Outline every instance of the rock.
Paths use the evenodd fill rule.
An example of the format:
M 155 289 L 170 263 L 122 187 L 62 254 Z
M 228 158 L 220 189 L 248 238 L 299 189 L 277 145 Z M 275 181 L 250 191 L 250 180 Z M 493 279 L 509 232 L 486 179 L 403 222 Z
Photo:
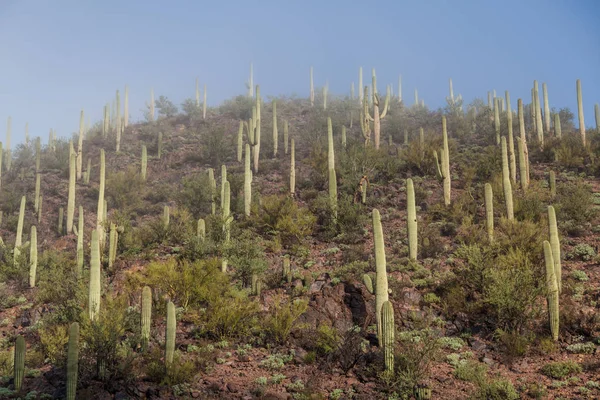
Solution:
M 273 391 L 267 391 L 261 398 L 261 399 L 266 400 L 285 400 L 289 399 L 289 395 L 286 393 L 280 393 Z
M 296 348 L 295 351 L 294 361 L 299 364 L 303 364 L 306 356 L 308 353 L 307 351 L 302 348 Z
M 232 393 L 236 393 L 240 392 L 240 388 L 237 384 L 233 383 L 228 383 L 226 386 L 228 391 Z
M 482 341 L 476 338 L 473 338 L 469 340 L 469 343 L 472 349 L 477 352 L 484 351 L 487 349 L 487 345 Z
M 415 307 L 419 306 L 420 303 L 422 299 L 422 297 L 419 291 L 415 288 L 406 287 L 402 289 L 401 293 L 401 297 L 403 300 L 405 305 L 413 306 Z
M 124 392 L 120 391 L 121 392 L 117 392 L 114 397 L 114 400 L 129 400 L 130 397 Z
M 496 363 L 495 362 L 490 356 L 486 355 L 480 359 L 480 361 L 486 364 L 491 367 L 492 366 Z
M 191 394 L 192 397 L 195 398 L 199 398 L 200 396 L 200 392 L 196 391 L 193 391 Z

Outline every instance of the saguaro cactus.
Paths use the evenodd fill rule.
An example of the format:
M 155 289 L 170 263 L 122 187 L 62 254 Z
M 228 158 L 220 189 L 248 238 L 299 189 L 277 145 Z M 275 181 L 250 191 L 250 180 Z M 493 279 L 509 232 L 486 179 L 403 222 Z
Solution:
M 173 362 L 174 355 L 175 349 L 176 327 L 176 322 L 175 307 L 172 301 L 169 301 L 167 305 L 167 315 L 165 343 L 165 365 L 168 369 Z
M 376 286 L 375 290 L 376 300 L 376 317 L 378 337 L 380 344 L 382 343 L 382 331 L 381 310 L 383 305 L 388 299 L 388 286 L 385 249 L 381 219 L 378 209 L 373 209 L 372 213 L 373 223 L 373 229 L 375 252 L 376 274 Z
M 166 230 L 168 228 L 170 221 L 170 209 L 168 205 L 164 205 L 163 210 L 163 214 L 162 218 L 163 224 Z
M 556 176 L 554 171 L 552 169 L 549 173 L 549 179 L 550 193 L 552 198 L 554 198 L 556 195 Z
M 151 321 L 152 309 L 152 292 L 150 287 L 146 286 L 142 289 L 141 314 L 141 335 L 142 349 L 144 350 L 147 348 L 150 336 Z
M 283 120 L 284 138 L 284 154 L 287 155 L 288 153 L 289 132 L 289 125 L 288 120 Z
M 273 124 L 273 157 L 277 157 L 278 145 L 278 127 L 276 102 L 275 98 L 272 102 Z
M 447 130 L 446 117 L 442 116 L 443 143 L 442 161 L 441 159 L 442 166 L 444 194 L 444 202 L 446 206 L 450 205 L 451 201 L 451 179 L 449 161 L 449 150 Z
M 15 342 L 14 359 L 14 383 L 15 391 L 18 392 L 21 390 L 24 376 L 25 368 L 25 362 L 26 344 L 23 336 L 18 336 Z
M 550 243 L 544 240 L 543 244 L 546 272 L 547 299 L 549 318 L 549 323 L 552 337 L 554 341 L 558 341 L 559 327 L 559 297 L 558 280 L 555 274 L 554 265 L 553 254 Z
M 499 100 L 498 98 L 494 98 L 494 125 L 496 137 L 496 143 L 500 145 L 500 121 Z
M 535 110 L 535 124 L 537 132 L 539 148 L 543 148 L 544 140 L 544 131 L 542 118 L 541 107 L 539 97 L 539 89 L 537 80 L 534 80 L 534 88 Z
M 562 274 L 561 257 L 560 240 L 558 234 L 557 221 L 554 206 L 548 206 L 549 228 L 549 244 L 550 242 L 553 257 L 554 271 L 556 278 L 559 293 L 563 292 L 562 291 Z
M 101 294 L 101 284 L 100 261 L 100 253 L 99 234 L 97 230 L 93 230 L 91 237 L 91 247 L 90 270 L 89 297 L 88 301 L 89 311 L 89 316 L 90 320 L 95 320 L 100 308 Z
M 334 168 L 330 169 L 329 168 L 328 182 L 329 196 L 329 200 L 330 206 L 334 219 L 338 218 L 337 217 L 337 183 L 336 172 Z
M 216 180 L 214 176 L 214 169 L 209 167 L 208 172 L 208 176 L 210 188 L 211 206 L 211 211 L 212 215 L 215 215 L 216 211 Z
M 105 154 L 104 149 L 100 149 L 100 166 L 99 189 L 98 195 L 97 216 L 97 224 L 96 228 L 98 235 L 99 245 L 102 246 L 104 239 L 104 228 L 103 224 L 104 210 L 104 202 L 105 180 Z
M 494 233 L 494 225 L 493 202 L 493 192 L 492 187 L 490 183 L 485 183 L 485 200 L 486 222 L 486 226 L 489 242 L 493 241 Z
M 40 195 L 39 197 L 38 212 L 37 218 L 38 224 L 41 223 L 42 218 L 42 214 L 43 196 Z
M 76 393 L 78 377 L 79 336 L 79 324 L 75 322 L 70 325 L 68 342 L 67 361 L 67 383 L 66 387 L 67 393 L 66 400 L 76 400 Z
M 84 260 L 84 219 L 83 206 L 80 204 L 78 212 L 78 218 L 77 241 L 77 277 L 81 278 L 83 272 Z
M 116 227 L 114 223 L 110 223 L 109 244 L 108 267 L 111 268 L 114 264 L 116 258 L 117 240 L 117 232 Z
M 245 148 L 245 153 L 244 186 L 244 211 L 246 216 L 250 216 L 251 212 L 252 186 L 252 174 L 250 162 L 251 162 L 250 157 L 251 159 L 250 145 L 246 143 Z
M 225 241 L 229 243 L 230 237 L 230 227 L 232 218 L 230 207 L 230 185 L 228 181 L 225 181 L 224 186 L 223 206 L 222 210 L 223 214 L 223 227 L 225 234 Z
M 67 234 L 73 233 L 73 228 L 75 208 L 75 195 L 76 173 L 76 154 L 70 154 L 69 171 L 69 185 L 68 190 L 67 213 L 67 220 L 66 224 Z
M 409 248 L 409 257 L 412 261 L 417 259 L 418 240 L 417 221 L 415 199 L 414 187 L 412 179 L 408 178 L 406 182 L 407 188 L 407 225 Z
M 199 240 L 203 242 L 205 240 L 206 230 L 206 224 L 204 219 L 200 218 L 199 220 L 198 218 L 197 229 L 197 236 Z
M 237 140 L 237 161 L 240 162 L 242 161 L 243 151 L 243 137 L 244 121 L 240 121 L 239 126 Z
M 384 105 L 381 114 L 379 110 L 380 104 L 380 100 L 379 96 L 377 92 L 376 79 L 375 69 L 373 69 L 372 79 L 373 91 L 373 127 L 375 148 L 379 150 L 380 144 L 380 140 L 381 120 L 385 118 L 389 104 L 389 91 L 386 96 Z
M 385 301 L 382 305 L 381 317 L 382 329 L 382 344 L 384 355 L 384 362 L 386 371 L 390 372 L 394 372 L 394 338 L 395 334 L 394 311 L 391 301 Z
M 576 81 L 577 95 L 578 114 L 579 126 L 579 130 L 583 145 L 586 146 L 586 132 L 585 128 L 584 115 L 582 99 L 581 81 L 579 79 Z
M 291 140 L 291 148 L 290 169 L 290 194 L 295 197 L 295 142 L 293 137 Z
M 513 130 L 513 125 L 512 112 L 508 110 L 507 114 L 508 134 L 508 150 L 510 173 L 511 184 L 516 184 L 516 161 L 514 141 Z
M 36 274 L 38 258 L 37 235 L 37 230 L 35 225 L 31 226 L 30 241 L 30 257 L 29 261 L 30 265 L 29 280 L 29 284 L 31 288 L 35 287 L 36 279 Z
M 35 212 L 37 212 L 39 207 L 39 201 L 41 186 L 41 175 L 38 173 L 36 173 L 35 191 L 34 204 L 34 208 Z
M 227 169 L 226 165 L 223 164 L 221 167 L 221 190 L 220 207 L 223 208 L 224 206 L 225 186 L 225 182 L 227 182 Z
M 527 189 L 529 182 L 529 163 L 525 128 L 524 117 L 523 104 L 522 99 L 518 98 L 518 109 L 519 129 L 519 133 L 520 137 L 518 141 L 519 159 L 520 176 L 521 186 L 524 191 Z
M 25 210 L 26 200 L 26 196 L 22 196 L 20 205 L 19 216 L 17 226 L 17 230 L 15 240 L 15 245 L 13 253 L 15 265 L 16 263 L 17 265 L 20 254 L 20 248 L 22 245 L 22 237 L 24 221 Z
M 60 206 L 59 211 L 58 230 L 58 234 L 61 235 L 65 234 L 64 233 L 63 225 L 64 217 L 64 208 Z
M 554 116 L 554 132 L 556 137 L 560 139 L 562 136 L 562 130 L 559 113 L 555 113 Z
M 77 179 L 79 182 L 82 178 L 83 143 L 83 140 L 85 133 L 84 111 L 82 109 L 80 115 L 79 132 L 78 145 L 76 163 L 76 171 Z
M 542 86 L 543 94 L 544 116 L 545 129 L 548 133 L 550 130 L 550 110 L 548 98 L 548 93 L 547 84 L 543 82 Z
M 141 164 L 141 177 L 143 181 L 146 181 L 147 173 L 147 149 L 145 145 L 142 145 Z
M 343 148 L 346 148 L 347 142 L 347 138 L 346 127 L 344 126 L 342 126 L 341 139 L 341 143 Z
M 334 148 L 333 135 L 332 122 L 330 117 L 328 117 L 327 120 L 328 134 L 327 132 L 328 138 L 328 169 L 330 170 L 335 168 L 335 152 Z
M 507 215 L 508 220 L 514 220 L 513 202 L 512 191 L 512 186 L 510 180 L 508 162 L 507 146 L 505 137 L 501 137 L 502 155 L 502 170 L 503 188 L 506 207 Z

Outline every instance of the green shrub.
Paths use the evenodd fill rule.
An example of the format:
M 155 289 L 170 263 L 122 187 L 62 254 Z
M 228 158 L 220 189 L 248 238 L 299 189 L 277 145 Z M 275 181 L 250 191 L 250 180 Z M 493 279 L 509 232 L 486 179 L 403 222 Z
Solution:
M 307 209 L 299 206 L 292 198 L 285 196 L 272 195 L 263 197 L 259 212 L 252 215 L 253 221 L 258 228 L 260 232 L 278 238 L 285 248 L 289 248 L 302 243 L 306 237 L 312 234 L 316 220 L 315 216 Z
M 295 327 L 297 327 L 297 320 L 307 309 L 308 305 L 308 301 L 301 299 L 292 300 L 290 299 L 284 299 L 281 297 L 275 297 L 272 307 L 269 313 L 263 321 L 264 325 L 263 326 L 266 333 L 274 342 L 281 344 L 285 343 L 288 339 L 290 334 Z
M 567 351 L 571 353 L 580 354 L 593 354 L 596 348 L 595 344 L 592 342 L 587 342 L 585 343 L 577 343 L 567 346 Z
M 131 166 L 126 171 L 112 172 L 108 172 L 106 176 L 105 195 L 110 208 L 115 208 L 124 211 L 132 211 L 140 208 L 142 203 L 144 182 L 142 181 L 139 168 Z
M 541 370 L 542 373 L 547 376 L 554 379 L 562 379 L 570 375 L 582 372 L 582 367 L 580 364 L 570 361 L 563 362 L 557 362 L 549 363 L 543 366 Z
M 592 219 L 597 213 L 594 207 L 594 202 L 589 185 L 580 180 L 573 182 L 565 182 L 557 183 L 557 194 L 555 204 L 557 220 L 562 222 L 569 221 L 574 221 L 574 223 L 580 225 Z
M 589 245 L 585 243 L 581 243 L 576 245 L 571 252 L 568 253 L 567 256 L 568 259 L 572 259 L 584 261 L 589 261 L 593 259 L 596 255 L 594 248 Z
M 203 172 L 187 176 L 182 179 L 182 187 L 177 194 L 178 203 L 187 208 L 196 219 L 211 212 L 211 202 L 210 185 L 207 172 Z M 219 190 L 216 191 L 220 194 Z
M 248 230 L 244 230 L 241 236 L 233 240 L 227 255 L 229 263 L 235 270 L 235 278 L 240 281 L 245 288 L 250 285 L 253 273 L 260 276 L 267 270 L 267 264 L 264 247 L 261 239 Z

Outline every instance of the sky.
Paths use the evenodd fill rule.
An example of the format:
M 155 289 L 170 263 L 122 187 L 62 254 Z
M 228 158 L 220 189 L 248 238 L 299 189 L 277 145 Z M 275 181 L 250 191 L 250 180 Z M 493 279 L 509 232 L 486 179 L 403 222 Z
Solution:
M 355 2 L 346 0 L 258 0 L 254 1 L 148 0 L 0 0 L 0 141 L 5 141 L 7 117 L 12 116 L 12 147 L 24 140 L 25 123 L 29 123 L 30 137 L 40 136 L 45 143 L 51 127 L 66 138 L 78 129 L 80 109 L 92 123 L 101 120 L 103 106 L 128 84 L 131 120 L 140 120 L 152 87 L 156 96 L 165 95 L 177 105 L 195 95 L 195 79 L 207 85 L 209 107 L 245 92 L 251 61 L 254 66 L 254 83 L 260 84 L 262 97 L 281 95 L 309 96 L 309 67 L 314 66 L 315 86 L 320 87 L 328 81 L 331 94 L 348 94 L 353 81 L 358 88 L 358 68 L 363 66 L 365 83 L 370 82 L 370 68 L 376 68 L 380 92 L 388 83 L 397 86 L 398 76 L 402 74 L 403 96 L 411 105 L 415 87 L 430 108 L 442 107 L 448 94 L 448 79 L 452 77 L 455 95 L 461 94 L 467 103 L 477 97 L 487 100 L 487 91 L 495 89 L 499 96 L 508 90 L 514 108 L 518 97 L 529 103 L 533 81 L 547 82 L 551 107 L 570 107 L 576 116 L 576 80 L 581 78 L 586 125 L 594 125 L 594 103 L 600 103 L 600 2 L 593 0 L 504 0 L 500 2 L 484 0 L 452 0 Z

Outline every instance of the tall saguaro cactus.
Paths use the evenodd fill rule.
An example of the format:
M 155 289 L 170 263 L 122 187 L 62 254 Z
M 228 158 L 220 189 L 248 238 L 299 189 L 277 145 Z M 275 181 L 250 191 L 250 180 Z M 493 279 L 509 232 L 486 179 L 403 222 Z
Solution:
M 104 239 L 104 219 L 103 221 L 104 213 L 104 203 L 105 181 L 105 154 L 104 149 L 100 149 L 100 166 L 99 189 L 98 195 L 97 216 L 97 223 L 96 230 L 98 234 L 98 238 L 100 247 L 104 246 L 103 245 Z
M 554 266 L 553 254 L 550 243 L 544 240 L 543 244 L 544 256 L 545 260 L 547 295 L 547 302 L 548 306 L 549 322 L 551 334 L 554 341 L 558 341 L 559 327 L 559 295 L 558 280 L 555 273 Z
M 78 146 L 77 152 L 76 167 L 76 171 L 77 179 L 79 182 L 82 178 L 83 143 L 83 141 L 85 132 L 84 112 L 82 109 L 80 115 L 79 131 Z
M 577 94 L 578 115 L 579 125 L 579 130 L 583 145 L 586 146 L 586 134 L 584 118 L 584 114 L 582 98 L 581 82 L 578 78 L 576 82 Z
M 485 183 L 485 200 L 486 222 L 486 228 L 488 236 L 489 242 L 493 241 L 494 233 L 494 223 L 493 200 L 493 192 L 492 187 L 490 183 Z
M 277 157 L 278 147 L 278 130 L 277 109 L 277 104 L 275 98 L 272 102 L 273 124 L 273 157 Z
M 17 225 L 17 230 L 15 240 L 15 245 L 13 253 L 14 257 L 14 262 L 16 266 L 20 255 L 20 248 L 22 245 L 22 237 L 24 221 L 25 210 L 26 200 L 26 196 L 22 196 L 20 205 L 18 222 Z
M 142 145 L 141 164 L 141 177 L 143 181 L 146 181 L 147 175 L 147 149 L 145 145 Z
M 76 400 L 76 393 L 78 377 L 79 342 L 79 324 L 75 322 L 70 325 L 69 332 L 67 356 L 67 382 L 66 389 L 67 391 L 66 400 Z
M 69 169 L 69 185 L 68 190 L 67 213 L 67 222 L 66 224 L 67 234 L 73 233 L 73 228 L 75 208 L 75 196 L 76 174 L 76 155 L 72 153 L 70 154 Z
M 373 231 L 375 251 L 376 275 L 376 285 L 375 289 L 376 301 L 376 317 L 378 337 L 380 344 L 382 343 L 382 331 L 381 310 L 383 305 L 388 299 L 388 286 L 386 262 L 385 248 L 380 214 L 378 209 L 373 209 L 372 213 L 373 223 Z
M 446 117 L 442 116 L 443 143 L 442 160 L 441 159 L 442 166 L 443 179 L 444 197 L 444 202 L 446 206 L 450 205 L 451 201 L 451 179 L 449 161 L 449 150 L 447 128 L 446 121 Z
M 289 132 L 289 125 L 288 120 L 283 120 L 284 138 L 284 154 L 287 155 L 288 153 Z
M 407 225 L 409 248 L 409 258 L 412 260 L 417 260 L 418 241 L 417 220 L 414 187 L 412 179 L 408 178 L 406 182 L 407 188 Z
M 557 221 L 554 206 L 548 206 L 549 234 L 549 244 L 550 242 L 553 258 L 554 268 L 554 272 L 557 280 L 558 292 L 561 293 L 562 291 L 562 272 L 561 257 L 560 240 L 558 234 Z
M 169 301 L 167 305 L 167 319 L 166 324 L 165 347 L 165 365 L 168 369 L 173 362 L 175 349 L 176 323 L 175 307 L 173 302 Z
M 30 241 L 30 257 L 29 261 L 30 265 L 29 278 L 29 284 L 31 288 L 35 287 L 36 279 L 36 275 L 38 259 L 37 233 L 36 225 L 31 226 Z
M 80 204 L 78 212 L 78 218 L 77 241 L 77 277 L 80 279 L 83 273 L 84 259 L 84 219 L 83 206 Z
M 39 200 L 41 188 L 41 175 L 38 171 L 38 173 L 36 173 L 35 194 L 34 201 L 34 209 L 37 213 L 39 206 Z
M 212 215 L 215 215 L 216 211 L 216 180 L 214 174 L 214 169 L 209 167 L 208 172 L 208 177 L 210 188 L 211 207 L 211 211 Z
M 502 152 L 502 179 L 505 203 L 506 204 L 507 218 L 509 220 L 514 220 L 513 202 L 512 191 L 512 186 L 510 181 L 509 166 L 507 150 L 506 138 L 502 136 L 501 140 Z
M 101 283 L 100 260 L 100 256 L 99 231 L 93 230 L 91 237 L 91 246 L 90 269 L 89 298 L 88 297 L 89 316 L 90 320 L 95 320 L 99 312 L 101 299 Z
M 385 301 L 382 305 L 381 315 L 382 329 L 382 341 L 381 339 L 384 355 L 384 362 L 386 371 L 390 372 L 394 372 L 394 349 L 395 337 L 394 310 L 391 301 Z
M 379 96 L 377 92 L 376 79 L 375 69 L 373 69 L 372 77 L 373 95 L 373 128 L 375 149 L 380 149 L 381 124 L 381 120 L 384 119 L 387 114 L 387 111 L 389 103 L 389 91 L 386 96 L 384 105 L 383 106 L 383 111 L 380 113 L 379 109 L 380 105 L 380 100 Z
M 15 341 L 14 360 L 14 383 L 15 391 L 18 392 L 21 390 L 24 376 L 25 368 L 25 362 L 26 344 L 23 336 L 19 335 Z
M 290 194 L 295 197 L 295 172 L 296 174 L 295 167 L 295 141 L 292 137 L 290 147 L 291 145 L 290 167 Z
M 520 135 L 518 143 L 519 159 L 520 178 L 521 186 L 524 191 L 528 188 L 529 182 L 529 163 L 527 146 L 525 126 L 524 119 L 524 112 L 522 99 L 518 98 L 518 104 L 519 134 Z
M 516 184 L 516 177 L 517 173 L 516 168 L 516 161 L 514 141 L 513 128 L 512 112 L 508 110 L 507 114 L 508 134 L 508 150 L 510 173 L 511 184 Z
M 543 94 L 544 116 L 544 121 L 546 133 L 550 131 L 550 110 L 548 97 L 548 93 L 547 84 L 543 82 L 542 87 Z
M 244 180 L 244 210 L 246 217 L 250 216 L 251 212 L 252 190 L 252 173 L 250 163 L 251 154 L 250 149 L 250 145 L 246 143 L 245 147 Z
M 152 292 L 150 287 L 146 286 L 142 289 L 141 314 L 141 333 L 142 349 L 145 350 L 148 344 L 150 336 L 151 321 L 152 309 Z

